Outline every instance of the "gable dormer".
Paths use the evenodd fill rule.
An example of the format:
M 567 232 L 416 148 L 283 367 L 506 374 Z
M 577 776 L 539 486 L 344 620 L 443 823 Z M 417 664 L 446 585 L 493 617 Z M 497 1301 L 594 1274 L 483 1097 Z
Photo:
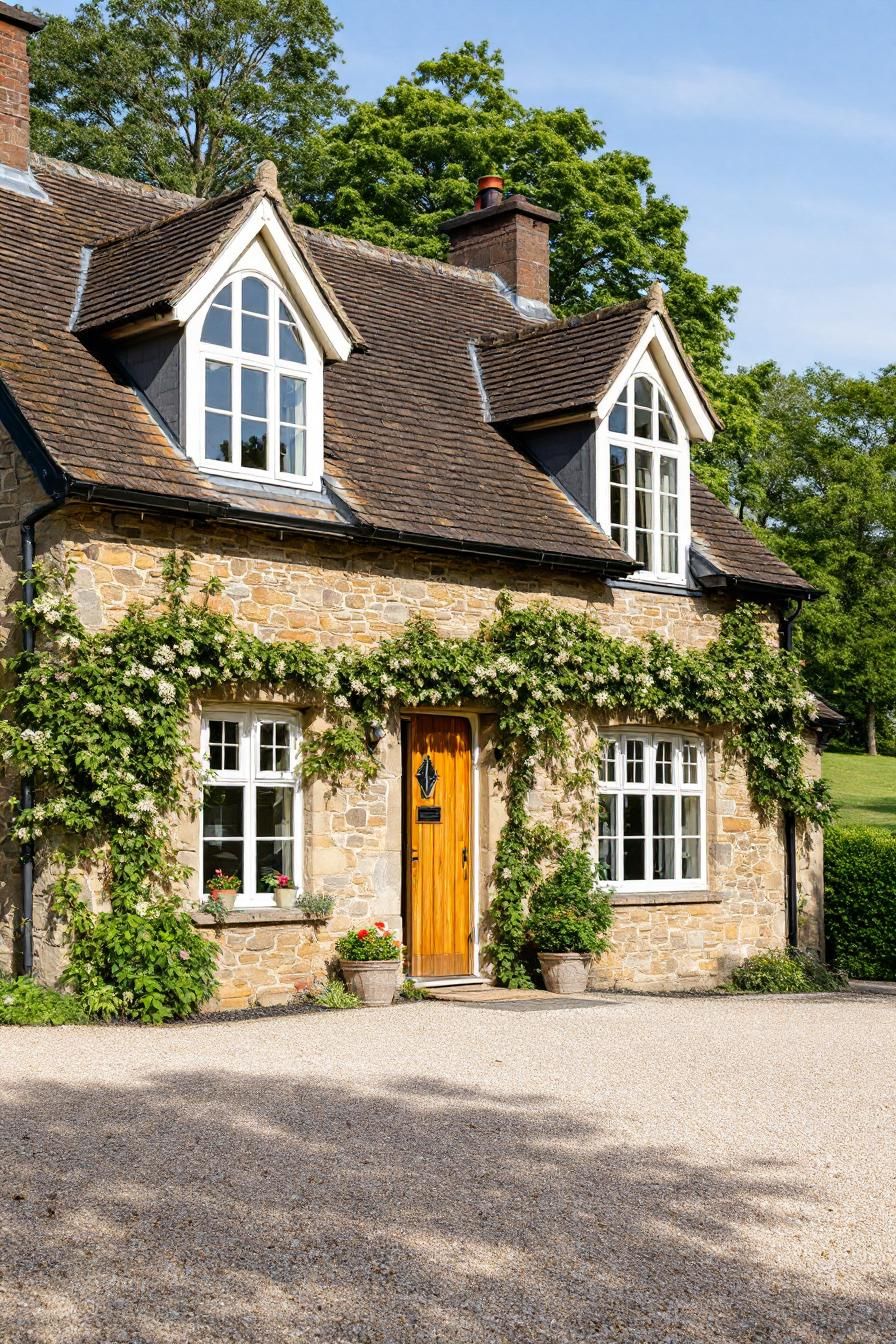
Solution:
M 319 491 L 323 472 L 324 365 L 345 360 L 361 340 L 304 246 L 279 195 L 273 165 L 264 164 L 252 186 L 180 212 L 166 220 L 85 251 L 82 288 L 72 328 L 81 338 L 107 353 L 119 365 L 175 443 L 207 474 Z
M 479 344 L 475 352 L 489 419 L 541 465 L 636 564 L 638 580 L 680 585 L 687 581 L 690 544 L 690 444 L 696 440 L 711 440 L 719 421 L 684 352 L 667 313 L 660 285 L 654 285 L 646 298 L 576 318 L 536 326 L 508 338 Z

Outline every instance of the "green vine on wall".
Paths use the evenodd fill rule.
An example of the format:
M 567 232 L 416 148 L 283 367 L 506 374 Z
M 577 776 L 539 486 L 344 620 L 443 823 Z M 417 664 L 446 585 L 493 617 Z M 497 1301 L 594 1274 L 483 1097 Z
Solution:
M 573 820 L 586 833 L 594 814 L 587 804 L 592 761 L 579 730 L 590 720 L 624 717 L 731 728 L 730 747 L 743 760 L 754 805 L 765 815 L 779 806 L 806 820 L 824 821 L 829 806 L 823 786 L 803 776 L 803 735 L 815 706 L 793 657 L 769 646 L 758 609 L 743 605 L 723 615 L 719 636 L 703 650 L 682 651 L 657 635 L 640 644 L 607 635 L 592 615 L 558 609 L 545 599 L 517 607 L 502 593 L 495 614 L 467 639 L 441 635 L 429 621 L 419 618 L 372 650 L 318 648 L 304 642 L 267 642 L 242 630 L 231 616 L 215 608 L 217 580 L 190 597 L 190 560 L 174 553 L 164 563 L 164 596 L 155 605 L 135 604 L 112 629 L 88 632 L 68 591 L 69 576 L 39 565 L 33 607 L 16 604 L 15 615 L 39 631 L 38 650 L 8 659 L 9 683 L 0 697 L 0 756 L 10 770 L 35 774 L 37 804 L 13 817 L 13 834 L 21 842 L 62 835 L 104 869 L 103 887 L 114 917 L 169 920 L 185 875 L 173 847 L 170 819 L 199 795 L 200 771 L 187 734 L 191 704 L 212 692 L 249 686 L 276 691 L 323 712 L 328 727 L 305 738 L 304 773 L 337 781 L 372 779 L 377 763 L 365 745 L 365 729 L 403 707 L 485 705 L 496 714 L 495 745 L 505 780 L 507 820 L 497 847 L 488 954 L 501 984 L 528 984 L 523 933 L 526 901 L 547 857 L 558 851 Z M 565 828 L 530 818 L 529 800 L 540 767 L 563 781 L 575 813 Z M 68 875 L 60 884 L 59 901 L 73 933 L 73 953 L 96 921 Z M 104 973 L 85 954 L 100 999 Z M 121 993 L 106 995 L 106 1011 L 121 1010 Z

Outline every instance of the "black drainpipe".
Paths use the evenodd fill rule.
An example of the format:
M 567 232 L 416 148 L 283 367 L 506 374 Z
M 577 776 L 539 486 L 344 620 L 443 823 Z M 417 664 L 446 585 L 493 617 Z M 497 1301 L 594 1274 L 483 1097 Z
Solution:
M 791 810 L 784 813 L 786 916 L 788 946 L 798 948 L 798 893 L 797 870 L 796 819 Z M 793 626 L 802 609 L 802 599 L 797 599 L 793 608 L 781 609 L 779 617 L 779 646 L 784 651 L 791 652 L 793 645 Z
M 24 976 L 33 973 L 33 904 L 34 882 L 34 846 L 29 840 L 22 846 L 20 859 L 22 867 L 22 914 L 21 965 Z M 54 497 L 31 512 L 21 523 L 21 548 L 24 606 L 30 609 L 34 600 L 35 524 L 65 503 L 65 495 Z M 30 810 L 34 803 L 34 778 L 32 774 L 22 776 L 20 793 L 21 809 Z M 34 653 L 35 639 L 33 624 L 25 622 L 22 633 L 22 649 L 27 654 Z

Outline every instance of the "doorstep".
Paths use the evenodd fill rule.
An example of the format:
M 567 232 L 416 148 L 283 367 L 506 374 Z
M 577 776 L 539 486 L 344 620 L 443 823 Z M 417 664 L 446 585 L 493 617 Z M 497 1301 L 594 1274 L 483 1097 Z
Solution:
M 589 995 L 559 996 L 540 989 L 510 989 L 497 987 L 484 982 L 438 986 L 431 982 L 425 985 L 430 998 L 446 1002 L 479 1004 L 518 1001 L 556 1001 L 562 998 L 593 998 Z

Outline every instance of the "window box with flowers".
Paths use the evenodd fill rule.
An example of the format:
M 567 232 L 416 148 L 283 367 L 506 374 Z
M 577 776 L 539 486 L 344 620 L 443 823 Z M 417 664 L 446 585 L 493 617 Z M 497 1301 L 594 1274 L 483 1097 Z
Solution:
M 335 950 L 340 960 L 340 969 L 349 991 L 357 995 L 363 1006 L 382 1007 L 392 1005 L 401 976 L 403 948 L 398 936 L 389 930 L 384 922 L 379 921 L 368 927 L 350 930 L 337 941 Z

